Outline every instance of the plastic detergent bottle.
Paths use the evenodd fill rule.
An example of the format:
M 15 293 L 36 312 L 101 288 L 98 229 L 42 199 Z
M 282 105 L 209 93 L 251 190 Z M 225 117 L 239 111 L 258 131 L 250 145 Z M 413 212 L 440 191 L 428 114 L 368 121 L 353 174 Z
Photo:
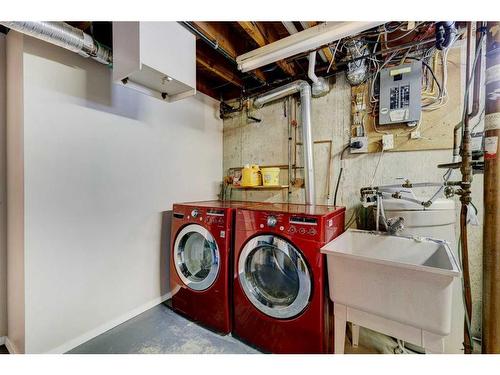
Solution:
M 241 186 L 245 187 L 260 186 L 262 183 L 262 178 L 259 166 L 257 165 L 252 165 L 246 164 L 242 170 L 242 177 Z

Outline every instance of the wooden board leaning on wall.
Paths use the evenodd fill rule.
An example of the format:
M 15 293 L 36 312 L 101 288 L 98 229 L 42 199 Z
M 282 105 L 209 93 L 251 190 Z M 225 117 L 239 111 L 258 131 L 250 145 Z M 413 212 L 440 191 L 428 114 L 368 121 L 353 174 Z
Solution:
M 394 134 L 394 149 L 387 151 L 403 151 L 453 149 L 453 128 L 460 120 L 462 112 L 463 85 L 462 78 L 465 74 L 464 70 L 465 62 L 464 43 L 457 42 L 455 47 L 450 49 L 448 57 L 448 101 L 443 107 L 429 112 L 423 111 L 419 128 L 421 139 L 410 139 L 410 133 L 416 127 L 409 127 L 404 124 L 386 125 L 377 125 L 378 133 L 374 126 L 375 118 L 367 114 L 364 119 L 365 134 L 369 139 L 368 153 L 381 152 L 381 140 L 384 132 Z M 369 82 L 351 88 L 351 114 L 355 112 L 356 95 L 360 93 L 364 94 L 364 103 L 369 103 L 368 90 Z M 442 78 L 442 66 L 441 61 L 439 57 L 435 74 L 441 84 Z M 352 131 L 354 137 L 354 128 Z

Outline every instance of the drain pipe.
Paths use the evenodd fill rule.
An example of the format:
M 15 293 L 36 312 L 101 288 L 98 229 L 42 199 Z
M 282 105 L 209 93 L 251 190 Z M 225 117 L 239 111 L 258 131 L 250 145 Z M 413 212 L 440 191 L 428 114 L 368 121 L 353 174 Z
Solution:
M 257 97 L 253 102 L 254 108 L 260 108 L 266 104 L 300 92 L 301 104 L 300 106 L 301 110 L 302 135 L 303 149 L 303 157 L 305 188 L 305 203 L 314 205 L 316 200 L 315 197 L 315 180 L 313 156 L 313 146 L 311 120 L 311 87 L 305 80 L 299 80 L 277 88 Z
M 308 57 L 309 62 L 308 71 L 308 77 L 312 82 L 312 95 L 315 97 L 320 97 L 326 95 L 329 91 L 329 86 L 328 82 L 325 78 L 316 76 L 315 71 L 316 60 L 316 56 L 317 52 L 315 51 L 311 51 Z
M 85 33 L 81 30 L 70 25 L 64 22 L 33 21 L 9 22 L 0 21 L 0 24 L 10 29 L 18 32 L 59 46 L 86 57 L 90 57 L 102 64 L 112 65 L 112 54 L 111 50 L 101 45 L 89 35 Z

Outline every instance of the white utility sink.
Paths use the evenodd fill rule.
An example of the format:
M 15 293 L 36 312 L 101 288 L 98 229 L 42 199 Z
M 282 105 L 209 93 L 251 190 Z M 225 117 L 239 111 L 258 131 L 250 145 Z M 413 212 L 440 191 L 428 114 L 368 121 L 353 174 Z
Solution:
M 391 236 L 381 233 L 356 230 L 348 230 L 326 245 L 321 250 L 327 257 L 329 294 L 335 305 L 335 314 L 346 308 L 366 325 L 360 325 L 387 333 L 418 345 L 424 346 L 424 336 L 440 339 L 450 333 L 452 290 L 453 279 L 460 276 L 460 268 L 447 243 L 428 239 Z M 347 312 L 347 321 L 355 322 L 349 318 Z

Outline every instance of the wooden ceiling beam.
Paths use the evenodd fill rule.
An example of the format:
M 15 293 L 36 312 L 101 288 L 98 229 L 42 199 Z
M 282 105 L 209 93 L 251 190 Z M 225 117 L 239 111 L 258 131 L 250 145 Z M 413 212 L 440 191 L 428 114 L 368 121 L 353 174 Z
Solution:
M 216 76 L 240 88 L 245 87 L 242 79 L 235 74 L 229 69 L 203 53 L 198 49 L 196 56 L 196 61 L 198 65 L 211 73 Z
M 219 101 L 220 97 L 220 96 L 218 92 L 210 87 L 202 80 L 198 77 L 196 81 L 196 87 L 197 91 L 201 92 Z
M 243 51 L 239 51 L 237 46 L 238 42 L 235 37 L 234 32 L 231 32 L 230 28 L 223 25 L 218 25 L 213 22 L 195 21 L 194 24 L 203 34 L 215 42 L 221 47 L 236 61 L 236 57 Z M 252 72 L 261 82 L 266 82 L 266 78 L 264 74 L 261 70 L 257 69 Z
M 278 39 L 273 33 L 269 33 L 266 35 L 263 33 L 256 22 L 243 21 L 239 21 L 238 23 L 242 29 L 246 32 L 249 37 L 252 38 L 259 47 L 261 47 Z M 292 64 L 282 60 L 275 63 L 287 74 L 291 76 L 297 75 L 293 64 Z

